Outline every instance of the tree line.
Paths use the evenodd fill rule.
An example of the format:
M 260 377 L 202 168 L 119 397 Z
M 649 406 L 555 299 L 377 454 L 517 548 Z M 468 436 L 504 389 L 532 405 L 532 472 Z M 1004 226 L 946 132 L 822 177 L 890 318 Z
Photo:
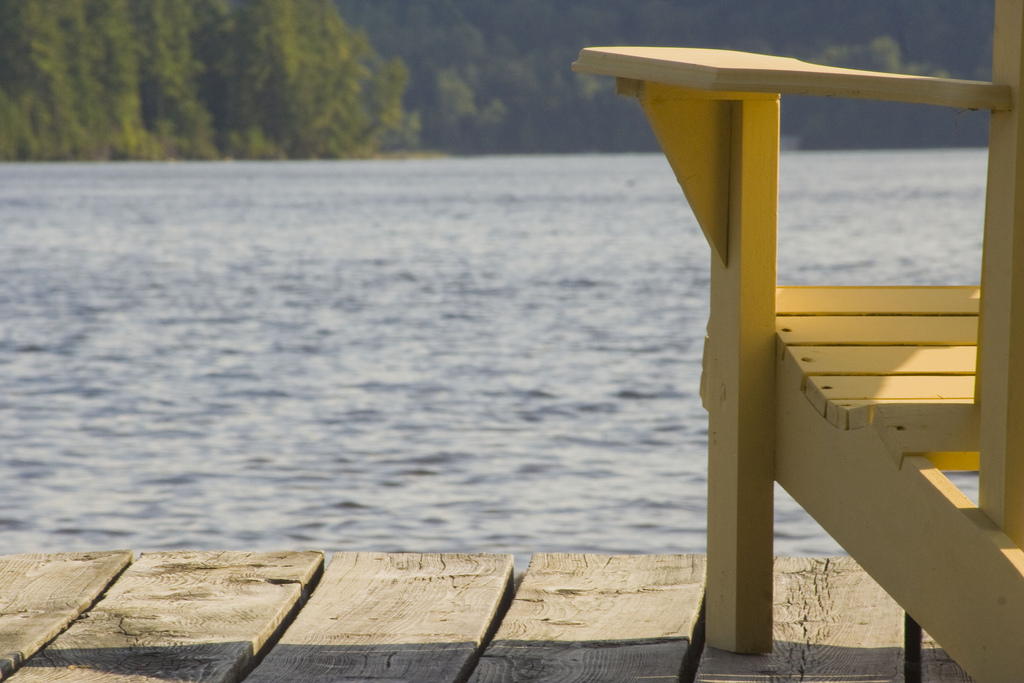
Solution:
M 329 0 L 0 0 L 0 160 L 211 158 L 226 157 L 252 158 L 368 156 L 389 145 L 407 146 L 417 123 L 401 106 L 409 74 L 400 59 L 384 60 L 374 51 L 365 33 L 347 25 Z
M 468 153 L 515 152 L 621 151 L 656 148 L 635 103 L 616 96 L 612 79 L 573 75 L 568 67 L 583 47 L 609 45 L 657 45 L 736 49 L 794 57 L 839 66 L 976 79 L 989 78 L 993 8 L 992 0 L 630 0 L 368 0 L 335 0 L 345 18 L 366 30 L 382 54 L 401 57 L 412 72 L 405 106 L 421 115 L 423 147 Z M 803 98 L 783 98 L 783 132 L 813 148 L 984 145 L 988 118 L 939 108 Z
M 582 47 L 606 45 L 678 45 L 750 50 L 840 66 L 975 79 L 989 78 L 993 13 L 992 0 L 682 0 L 197 0 L 0 0 L 0 159 L 349 157 L 416 149 L 460 154 L 653 150 L 657 147 L 635 103 L 615 95 L 613 79 L 573 74 L 569 67 Z M 984 145 L 987 116 L 924 106 L 805 98 L 783 98 L 783 133 L 807 148 L 890 147 Z

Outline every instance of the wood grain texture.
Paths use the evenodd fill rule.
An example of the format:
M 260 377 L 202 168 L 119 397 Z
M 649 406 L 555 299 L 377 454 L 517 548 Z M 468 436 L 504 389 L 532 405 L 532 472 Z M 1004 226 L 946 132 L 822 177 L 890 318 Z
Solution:
M 222 682 L 238 681 L 253 665 L 255 657 L 303 597 L 303 591 L 322 566 L 321 552 L 248 553 L 244 552 L 169 552 L 144 554 L 118 580 L 91 610 L 29 661 L 10 679 L 16 683 L 52 681 L 131 682 L 176 680 Z
M 567 554 L 535 554 L 528 571 L 499 630 L 471 678 L 471 683 L 525 682 L 546 683 L 645 681 L 676 681 L 688 656 L 692 635 L 697 624 L 704 584 L 705 565 L 704 556 L 682 555 L 640 556 L 606 556 Z
M 28 554 L 0 557 L 0 680 L 8 676 L 29 657 L 55 636 L 98 598 L 100 594 L 133 559 L 132 551 L 125 550 L 92 553 Z
M 247 683 L 294 680 L 306 683 L 354 681 L 406 681 L 420 683 L 452 683 L 466 679 L 489 632 L 493 632 L 502 602 L 511 595 L 512 556 L 502 555 L 336 553 L 309 603 L 261 665 L 247 678 Z
M 699 683 L 817 681 L 903 681 L 903 611 L 851 558 L 775 558 L 775 640 L 773 652 L 768 655 L 739 655 L 706 647 L 696 678 Z

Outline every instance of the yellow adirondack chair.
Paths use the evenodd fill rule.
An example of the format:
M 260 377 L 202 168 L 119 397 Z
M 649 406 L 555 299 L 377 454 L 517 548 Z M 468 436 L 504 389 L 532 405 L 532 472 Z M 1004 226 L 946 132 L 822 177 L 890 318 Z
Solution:
M 727 51 L 675 48 L 589 48 L 573 66 L 578 72 L 616 76 L 618 91 L 639 100 L 712 250 L 711 310 L 701 394 L 709 414 L 709 481 L 707 615 L 707 644 L 736 652 L 767 652 L 772 646 L 772 593 L 773 481 L 779 482 L 977 681 L 1024 681 L 1024 158 L 1024 115 L 1021 106 L 1024 0 L 997 0 L 993 83 L 865 72 L 812 65 L 795 60 Z M 776 255 L 779 99 L 782 94 L 854 97 L 992 110 L 981 287 L 776 287 Z M 943 469 L 979 469 L 980 491 L 977 508 L 942 473 Z

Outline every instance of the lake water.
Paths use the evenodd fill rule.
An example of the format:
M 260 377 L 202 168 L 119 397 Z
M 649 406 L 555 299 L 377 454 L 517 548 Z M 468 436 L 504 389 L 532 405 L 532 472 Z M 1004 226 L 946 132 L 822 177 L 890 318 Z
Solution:
M 656 553 L 704 551 L 706 418 L 697 395 L 707 311 L 709 252 L 666 163 L 660 155 L 592 155 L 337 162 L 0 165 L 0 534 L 4 553 L 98 549 L 292 549 L 485 552 L 513 552 L 520 570 L 536 551 Z M 985 156 L 981 150 L 783 154 L 779 276 L 783 284 L 977 283 L 979 275 Z M 828 537 L 782 493 L 777 496 L 777 554 L 812 555 L 840 552 Z

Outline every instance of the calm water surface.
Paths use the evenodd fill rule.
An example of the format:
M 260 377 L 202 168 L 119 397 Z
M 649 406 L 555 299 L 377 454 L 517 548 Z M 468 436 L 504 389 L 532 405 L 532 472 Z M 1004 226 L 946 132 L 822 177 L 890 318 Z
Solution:
M 704 551 L 706 418 L 697 395 L 708 295 L 708 249 L 663 158 L 653 154 L 353 162 L 0 165 L 0 477 L 0 534 L 4 553 L 129 547 L 138 551 L 183 548 L 510 552 L 521 570 L 533 551 L 698 552 Z M 779 279 L 785 284 L 977 283 L 979 269 L 985 156 L 981 150 L 783 155 Z M 782 493 L 777 496 L 777 554 L 838 553 L 832 541 Z

